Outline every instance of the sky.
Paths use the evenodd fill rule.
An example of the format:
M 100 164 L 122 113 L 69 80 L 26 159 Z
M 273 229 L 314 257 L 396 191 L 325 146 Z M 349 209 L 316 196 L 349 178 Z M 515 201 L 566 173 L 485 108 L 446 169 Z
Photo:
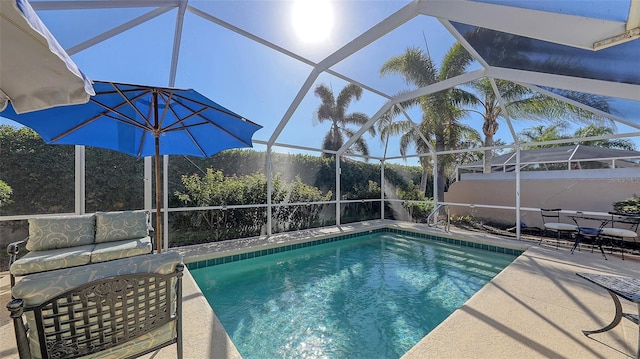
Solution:
M 154 8 L 127 8 L 121 9 L 63 10 L 38 10 L 38 15 L 84 73 L 91 79 L 195 89 L 220 104 L 265 127 L 254 134 L 254 139 L 268 141 L 313 68 L 309 65 L 246 38 L 188 11 L 183 25 L 177 73 L 173 84 L 170 77 L 171 56 L 176 20 L 176 9 L 171 10 L 133 28 L 80 51 L 74 51 L 86 41 L 151 12 Z M 220 20 L 262 37 L 273 44 L 313 62 L 319 62 L 380 21 L 406 5 L 409 1 L 339 1 L 331 3 L 332 12 L 320 6 L 309 10 L 312 16 L 304 17 L 304 8 L 296 8 L 293 1 L 229 1 L 191 0 L 189 6 L 214 15 Z M 455 39 L 436 19 L 420 15 L 330 68 L 392 96 L 411 89 L 399 76 L 379 76 L 379 68 L 390 58 L 401 54 L 409 47 L 418 47 L 428 52 L 438 65 Z M 319 83 L 333 88 L 335 96 L 348 83 L 326 72 L 319 76 L 294 113 L 276 142 L 308 147 L 319 148 L 330 125 L 314 122 L 314 113 L 320 104 L 320 99 L 313 95 L 313 90 Z M 362 112 L 372 117 L 388 99 L 365 90 L 361 99 L 350 105 L 349 112 Z M 399 156 L 398 139 L 392 139 L 386 149 L 381 140 L 365 135 L 372 156 Z M 502 121 L 496 137 L 510 144 L 513 140 L 506 124 Z M 538 124 L 528 121 L 514 121 L 516 131 Z M 472 116 L 465 121 L 479 130 L 480 117 Z M 410 109 L 409 114 L 415 122 L 421 120 L 418 109 Z M 275 151 L 296 153 L 301 151 L 275 147 Z M 619 132 L 631 131 L 624 126 L 618 125 Z M 398 163 L 416 164 L 416 159 Z M 265 146 L 255 145 L 256 150 L 264 150 Z

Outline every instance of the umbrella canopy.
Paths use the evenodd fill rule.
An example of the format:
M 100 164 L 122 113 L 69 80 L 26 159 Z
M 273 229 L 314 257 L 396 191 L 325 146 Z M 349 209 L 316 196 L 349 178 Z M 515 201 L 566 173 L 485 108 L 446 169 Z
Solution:
M 229 148 L 252 147 L 252 136 L 261 126 L 223 107 L 192 89 L 180 89 L 97 81 L 93 85 L 96 93 L 86 104 L 58 107 L 18 115 L 10 104 L 0 115 L 6 117 L 33 129 L 48 143 L 82 145 L 111 149 L 138 157 L 155 156 L 157 249 L 161 251 L 162 232 L 161 217 L 160 164 L 159 159 L 161 155 L 187 155 L 207 157 Z
M 83 74 L 37 16 L 29 3 L 25 0 L 1 0 L 0 5 L 0 111 L 4 109 L 9 100 L 13 105 L 14 111 L 21 113 L 63 105 L 85 103 L 94 92 L 90 82 Z

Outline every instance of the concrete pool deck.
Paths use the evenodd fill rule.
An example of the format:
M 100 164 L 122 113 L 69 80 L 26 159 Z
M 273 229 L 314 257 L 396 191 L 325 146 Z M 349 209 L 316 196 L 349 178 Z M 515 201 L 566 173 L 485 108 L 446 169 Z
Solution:
M 556 249 L 554 244 L 538 245 L 537 241 L 506 239 L 480 233 L 455 230 L 449 235 L 469 241 L 487 243 L 526 251 L 460 308 L 402 357 L 407 359 L 420 358 L 634 358 L 638 343 L 638 326 L 624 319 L 619 326 L 608 332 L 585 337 L 580 330 L 600 328 L 611 321 L 615 307 L 606 291 L 576 276 L 575 272 L 591 272 L 626 275 L 638 277 L 640 272 L 640 258 L 628 255 L 623 262 L 619 256 L 606 254 L 610 260 L 605 260 L 599 253 L 584 249 L 571 255 L 567 246 Z M 188 273 L 184 282 L 184 358 L 241 358 L 191 277 Z M 391 221 L 373 221 L 272 236 L 180 248 L 186 263 L 244 252 L 256 247 L 268 248 L 329 236 L 333 236 L 386 227 L 423 232 L 435 230 L 425 225 Z M 0 358 L 18 358 L 12 326 L 6 310 L 0 317 Z M 10 299 L 8 273 L 0 273 L 0 300 L 6 304 Z M 169 346 L 144 358 L 175 358 L 175 346 Z M 622 299 L 625 312 L 637 313 L 638 307 Z

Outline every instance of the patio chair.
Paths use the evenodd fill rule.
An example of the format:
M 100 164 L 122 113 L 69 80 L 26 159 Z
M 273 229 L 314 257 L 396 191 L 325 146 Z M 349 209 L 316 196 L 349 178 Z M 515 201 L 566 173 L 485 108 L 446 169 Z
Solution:
M 637 214 L 633 215 L 613 212 L 609 212 L 611 219 L 601 230 L 600 238 L 608 240 L 612 253 L 614 247 L 619 247 L 623 261 L 624 259 L 624 253 L 626 246 L 632 243 L 637 244 L 636 240 L 638 236 L 638 228 L 640 224 L 640 215 Z
M 570 238 L 572 234 L 577 232 L 577 226 L 573 224 L 566 223 L 560 222 L 560 213 L 561 209 L 541 209 L 541 214 L 543 222 L 543 228 L 541 232 L 541 236 L 539 246 L 543 240 L 545 235 L 549 232 L 554 232 L 556 235 L 556 247 L 558 250 L 562 234 L 568 234 Z

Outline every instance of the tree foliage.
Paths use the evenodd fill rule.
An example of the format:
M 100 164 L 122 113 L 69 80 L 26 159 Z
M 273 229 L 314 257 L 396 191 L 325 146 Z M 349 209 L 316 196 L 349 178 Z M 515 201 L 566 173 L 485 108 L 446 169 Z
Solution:
M 283 198 L 278 203 L 286 204 L 289 203 L 307 203 L 306 205 L 284 206 L 279 206 L 274 210 L 275 226 L 274 231 L 276 232 L 297 230 L 322 226 L 325 222 L 326 218 L 322 218 L 321 214 L 324 207 L 322 204 L 311 203 L 314 202 L 325 202 L 331 200 L 332 196 L 331 190 L 324 194 L 319 188 L 304 184 L 298 176 L 294 180 L 283 193 L 278 195 L 278 200 L 281 196 Z
M 2 165 L 0 180 L 4 181 L 13 189 L 12 202 L 5 205 L 0 211 L 4 215 L 55 213 L 70 213 L 75 211 L 75 147 L 70 145 L 50 145 L 45 143 L 34 130 L 24 127 L 18 128 L 7 125 L 0 125 L 0 161 Z M 143 160 L 117 152 L 95 148 L 86 148 L 86 180 L 85 191 L 87 212 L 133 209 L 143 208 L 144 183 L 143 174 Z
M 554 140 L 567 139 L 572 138 L 564 132 L 568 128 L 568 124 L 565 122 L 556 122 L 549 125 L 538 125 L 524 129 L 517 133 L 520 142 L 529 143 L 553 141 Z M 526 146 L 522 149 L 546 148 L 557 147 L 565 144 L 542 144 L 544 145 Z
M 200 207 L 237 205 L 251 203 L 266 203 L 266 179 L 260 174 L 241 176 L 233 176 L 225 177 L 222 172 L 208 168 L 203 176 L 196 174 L 181 176 L 185 188 L 184 192 L 176 192 L 175 194 L 178 200 L 188 207 Z M 177 230 L 191 229 L 195 231 L 206 231 L 210 233 L 213 240 L 218 240 L 226 238 L 249 237 L 260 233 L 260 228 L 265 222 L 266 216 L 260 208 L 252 208 L 241 210 L 207 210 L 182 213 L 179 220 L 174 224 Z M 278 179 L 274 183 L 275 193 L 279 192 L 280 183 Z
M 352 202 L 344 204 L 341 211 L 342 215 L 342 222 L 347 223 L 378 218 L 380 217 L 380 201 L 365 201 L 365 199 L 381 199 L 381 188 L 379 183 L 375 181 L 369 180 L 366 182 L 360 182 L 355 184 L 352 192 L 347 193 L 343 195 L 343 199 L 348 200 L 361 200 L 361 202 Z
M 85 208 L 87 212 L 106 211 L 115 211 L 144 208 L 144 160 L 118 152 L 104 149 L 87 147 L 85 158 L 86 174 L 85 193 L 86 199 Z
M 640 214 L 640 195 L 634 194 L 633 196 L 621 201 L 613 203 L 613 208 L 615 212 L 629 214 Z
M 471 94 L 457 87 L 456 87 L 404 101 L 401 107 L 394 107 L 385 115 L 380 123 L 380 136 L 384 141 L 390 136 L 400 135 L 400 151 L 403 156 L 410 146 L 414 146 L 419 154 L 447 151 L 458 148 L 461 143 L 471 138 L 479 138 L 477 131 L 461 123 L 461 119 L 468 113 L 459 105 L 470 102 L 473 97 Z M 460 44 L 456 43 L 447 53 L 439 70 L 429 55 L 418 48 L 408 48 L 403 54 L 393 57 L 385 62 L 380 70 L 381 75 L 396 74 L 402 76 L 406 83 L 420 88 L 461 75 L 470 63 L 470 56 Z M 449 155 L 438 155 L 437 180 L 438 184 L 437 193 L 439 200 L 443 200 L 446 185 L 445 174 L 445 169 L 454 164 L 455 156 Z M 394 121 L 394 118 L 402 114 L 405 108 L 420 106 L 422 113 L 422 120 L 416 124 L 409 120 L 402 120 Z M 421 157 L 421 163 L 425 173 L 428 173 L 429 164 L 429 157 Z
M 0 208 L 4 205 L 9 204 L 11 200 L 11 196 L 13 191 L 11 187 L 7 184 L 4 181 L 0 180 Z
M 517 135 L 520 141 L 534 143 L 565 139 L 576 139 L 588 137 L 606 136 L 615 134 L 615 129 L 609 126 L 587 125 L 579 128 L 572 134 L 567 134 L 567 130 L 570 126 L 565 122 L 558 121 L 547 125 L 539 125 L 521 130 Z M 574 141 L 582 145 L 632 151 L 636 149 L 633 141 L 627 139 L 613 138 L 609 139 L 582 141 Z M 565 143 L 557 143 L 523 147 L 523 149 L 540 148 L 547 148 L 565 146 Z
M 1 165 L 0 179 L 13 189 L 13 201 L 0 208 L 0 214 L 6 215 L 74 212 L 74 147 L 66 145 L 54 146 L 46 145 L 42 139 L 32 130 L 26 127 L 18 128 L 7 125 L 0 125 L 0 160 Z
M 581 144 L 588 146 L 602 147 L 616 149 L 632 151 L 635 150 L 635 146 L 632 140 L 621 138 L 610 138 L 612 139 L 585 141 L 582 141 Z M 614 128 L 606 126 L 588 125 L 580 128 L 574 132 L 573 137 L 576 138 L 593 137 L 598 136 L 613 135 L 615 132 Z
M 432 203 L 408 202 L 404 202 L 403 207 L 407 210 L 410 220 L 418 222 L 426 222 L 428 215 L 432 212 L 434 207 Z M 433 199 L 425 197 L 424 192 L 420 188 L 420 187 L 412 182 L 410 182 L 406 188 L 398 188 L 397 191 L 398 198 L 407 201 L 429 201 Z
M 170 156 L 168 173 L 169 185 L 169 208 L 187 206 L 196 207 L 258 204 L 258 208 L 243 208 L 213 211 L 170 212 L 171 229 L 182 234 L 195 231 L 203 233 L 202 242 L 257 235 L 266 231 L 266 153 L 250 150 L 227 150 L 209 158 Z M 75 148 L 68 145 L 47 145 L 33 130 L 5 125 L 0 127 L 0 200 L 4 204 L 0 209 L 0 215 L 70 213 L 75 211 Z M 335 199 L 336 159 L 309 155 L 272 153 L 270 158 L 273 171 L 273 232 L 310 228 L 335 223 L 335 204 L 310 204 Z M 144 160 L 113 151 L 87 147 L 85 156 L 86 174 L 86 212 L 139 209 L 144 207 Z M 344 159 L 341 162 L 341 199 L 361 198 L 380 199 L 380 165 Z M 411 181 L 420 181 L 421 168 L 388 163 L 385 167 L 385 182 L 395 188 L 404 187 Z M 354 210 L 345 207 L 343 213 L 364 214 L 374 219 L 380 212 L 380 203 L 366 203 L 369 208 Z M 292 206 L 284 205 L 297 202 L 304 204 Z
M 222 172 L 208 167 L 204 176 L 196 174 L 181 177 L 185 187 L 185 192 L 175 192 L 176 196 L 184 206 L 202 207 L 225 206 L 267 203 L 267 180 L 265 175 L 260 173 L 240 176 L 224 176 Z M 284 186 L 280 178 L 276 176 L 272 182 L 272 203 L 284 205 L 275 207 L 273 214 L 275 232 L 296 230 L 304 228 L 312 228 L 321 222 L 322 205 L 316 204 L 286 206 L 285 204 L 320 202 L 331 200 L 332 192 L 323 194 L 319 189 L 305 184 L 297 176 L 288 186 Z M 243 208 L 239 209 L 206 210 L 184 213 L 175 225 L 177 230 L 204 230 L 209 232 L 213 240 L 255 236 L 263 232 L 267 221 L 265 208 Z
M 328 132 L 323 139 L 322 149 L 337 151 L 342 147 L 347 140 L 355 135 L 355 131 L 349 127 L 351 125 L 362 127 L 370 118 L 365 114 L 360 112 L 346 113 L 348 108 L 352 101 L 360 99 L 363 91 L 361 87 L 354 84 L 350 84 L 344 87 L 338 95 L 337 100 L 334 96 L 331 88 L 321 84 L 316 87 L 314 94 L 322 100 L 316 112 L 317 120 L 321 122 L 327 121 L 331 121 L 331 126 Z M 368 157 L 369 153 L 368 146 L 363 138 L 359 137 L 354 143 L 352 147 L 345 151 L 346 155 L 358 153 Z M 371 127 L 368 132 L 375 137 L 375 128 Z M 332 158 L 334 154 L 324 153 L 323 156 Z

